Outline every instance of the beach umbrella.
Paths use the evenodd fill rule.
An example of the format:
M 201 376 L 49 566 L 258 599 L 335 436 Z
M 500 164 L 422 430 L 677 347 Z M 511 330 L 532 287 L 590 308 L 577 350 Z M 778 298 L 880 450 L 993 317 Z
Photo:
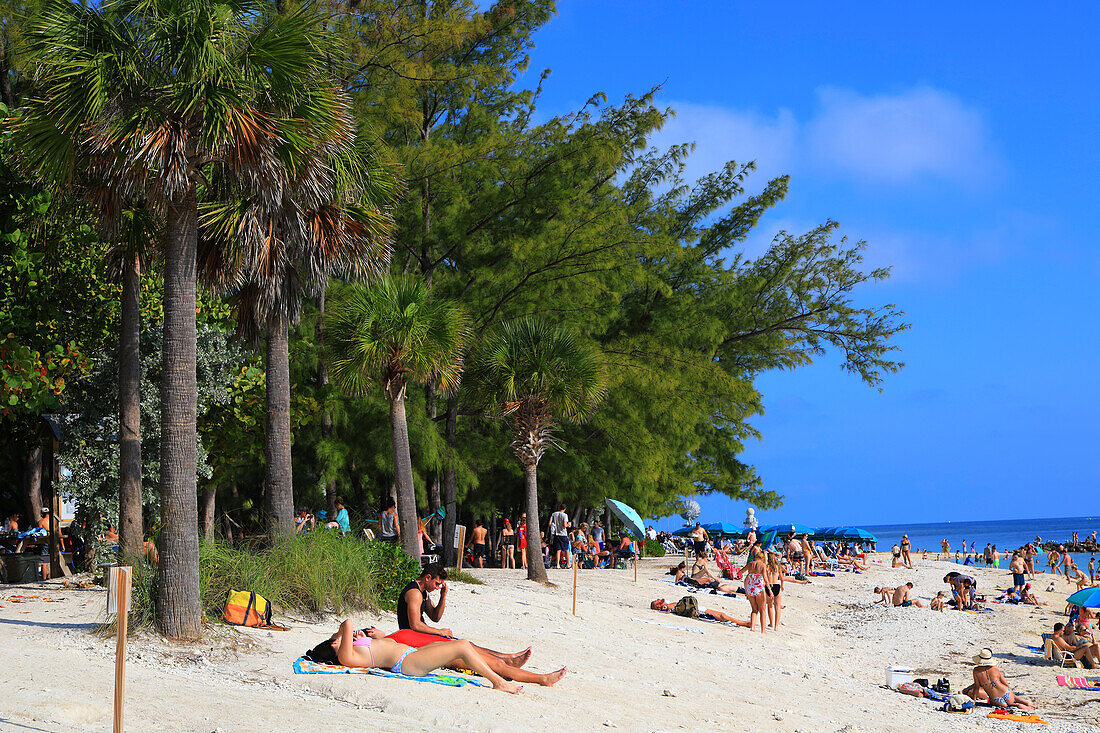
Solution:
M 800 536 L 804 534 L 808 534 L 812 535 L 816 532 L 815 528 L 796 523 L 787 523 L 768 526 L 765 531 L 774 531 L 781 535 L 787 535 L 793 527 L 796 534 Z
M 823 527 L 816 530 L 813 535 L 815 539 L 821 539 L 825 540 L 832 539 L 835 535 L 836 527 Z
M 670 534 L 680 537 L 685 537 L 689 535 L 694 528 L 694 526 L 687 526 L 674 531 Z
M 1076 592 L 1067 598 L 1067 603 L 1088 608 L 1100 608 L 1100 587 L 1089 587 Z
M 644 524 L 638 513 L 631 507 L 622 502 L 606 497 L 605 502 L 607 506 L 616 517 L 622 521 L 630 534 L 632 534 L 641 542 L 645 542 L 645 529 Z M 636 549 L 634 558 L 635 576 L 635 583 L 637 579 L 638 550 Z M 638 545 L 636 542 L 635 546 L 637 549 Z
M 864 529 L 860 528 L 853 528 L 857 534 L 857 537 L 862 540 L 866 540 L 872 542 L 877 543 L 877 537 L 868 531 Z
M 743 530 L 732 523 L 724 522 L 716 522 L 702 525 L 707 532 L 712 534 L 738 536 L 743 534 Z

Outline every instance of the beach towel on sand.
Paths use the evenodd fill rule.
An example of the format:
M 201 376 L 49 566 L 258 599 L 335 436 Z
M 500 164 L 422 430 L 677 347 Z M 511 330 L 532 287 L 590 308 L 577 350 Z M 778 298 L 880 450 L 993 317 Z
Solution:
M 1009 713 L 999 709 L 990 713 L 986 717 L 990 719 L 1009 720 L 1018 722 L 1042 724 L 1050 724 L 1044 720 L 1037 715 L 1033 714 L 1025 715 Z
M 1068 677 L 1060 675 L 1056 679 L 1060 686 L 1076 689 L 1084 689 L 1096 691 L 1100 691 L 1100 678 L 1076 677 Z
M 376 668 L 356 668 L 313 662 L 300 657 L 292 664 L 295 674 L 370 674 L 384 677 L 405 679 L 457 687 L 462 687 L 467 685 L 478 686 L 487 686 L 482 680 L 453 675 L 430 673 L 426 676 L 416 677 L 394 673 L 388 670 Z

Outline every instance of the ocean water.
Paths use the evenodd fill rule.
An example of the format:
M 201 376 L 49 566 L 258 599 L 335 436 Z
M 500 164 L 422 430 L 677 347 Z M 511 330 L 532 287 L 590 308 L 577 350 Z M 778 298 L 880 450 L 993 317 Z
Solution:
M 1095 529 L 1100 537 L 1100 517 L 1075 517 L 1007 520 L 972 522 L 955 522 L 869 526 L 863 527 L 878 537 L 878 549 L 887 551 L 901 539 L 902 534 L 908 534 L 914 550 L 925 549 L 932 553 L 939 552 L 944 538 L 949 541 L 952 553 L 961 549 L 964 539 L 969 547 L 973 544 L 978 552 L 984 551 L 986 543 L 996 544 L 999 552 L 1016 549 L 1039 536 L 1044 541 L 1069 542 L 1075 530 L 1083 541 Z M 1082 571 L 1087 574 L 1090 554 L 1073 553 L 1073 557 Z M 1045 554 L 1041 552 L 1035 562 L 1036 570 L 1047 568 Z M 1006 568 L 1002 555 L 1001 566 Z M 1100 555 L 1096 561 L 1100 566 Z

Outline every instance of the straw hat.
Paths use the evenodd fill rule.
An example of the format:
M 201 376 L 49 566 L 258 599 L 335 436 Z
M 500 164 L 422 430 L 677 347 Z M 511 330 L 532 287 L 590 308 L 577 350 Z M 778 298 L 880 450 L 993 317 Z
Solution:
M 973 657 L 974 664 L 980 666 L 994 666 L 998 663 L 994 658 L 991 649 L 987 647 L 982 649 L 978 655 Z

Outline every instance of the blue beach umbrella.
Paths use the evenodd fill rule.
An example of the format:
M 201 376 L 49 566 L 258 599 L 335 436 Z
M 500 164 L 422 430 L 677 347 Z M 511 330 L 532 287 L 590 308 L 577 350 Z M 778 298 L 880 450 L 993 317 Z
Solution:
M 794 523 L 780 524 L 768 526 L 764 531 L 774 531 L 780 534 L 785 535 L 789 533 L 792 528 L 795 530 L 796 535 L 810 534 L 811 535 L 816 532 L 815 528 L 800 524 Z
M 645 539 L 645 529 L 643 521 L 635 510 L 626 504 L 613 499 L 608 498 L 604 500 L 611 511 L 626 527 L 633 536 L 640 540 Z
M 712 534 L 734 536 L 738 536 L 744 533 L 742 529 L 731 523 L 725 522 L 716 522 L 702 525 L 707 532 Z
M 1076 592 L 1067 598 L 1067 603 L 1088 608 L 1100 608 L 1100 587 L 1089 587 Z
M 689 535 L 694 528 L 693 524 L 692 526 L 683 527 L 672 532 L 671 534 L 675 536 L 681 537 L 685 537 Z

